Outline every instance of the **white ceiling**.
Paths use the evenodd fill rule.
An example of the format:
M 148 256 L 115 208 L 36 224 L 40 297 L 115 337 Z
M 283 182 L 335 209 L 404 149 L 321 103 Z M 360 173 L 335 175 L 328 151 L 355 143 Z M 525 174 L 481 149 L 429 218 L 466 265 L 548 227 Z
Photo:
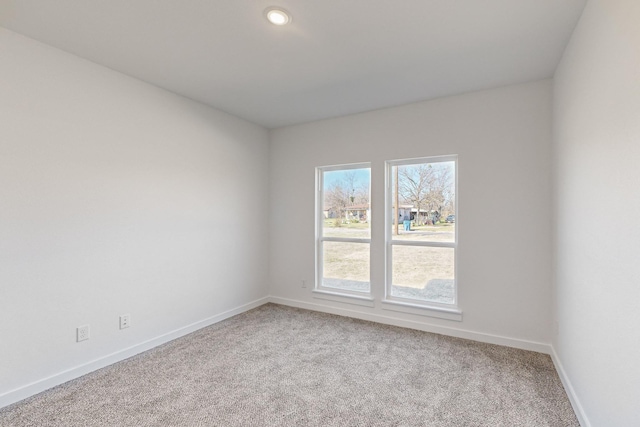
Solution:
M 19 33 L 270 128 L 371 110 L 454 94 L 551 77 L 587 0 L 184 0 L 0 0 L 0 25 Z M 281 6 L 292 14 L 293 22 L 282 28 L 265 21 L 263 10 L 269 6 Z

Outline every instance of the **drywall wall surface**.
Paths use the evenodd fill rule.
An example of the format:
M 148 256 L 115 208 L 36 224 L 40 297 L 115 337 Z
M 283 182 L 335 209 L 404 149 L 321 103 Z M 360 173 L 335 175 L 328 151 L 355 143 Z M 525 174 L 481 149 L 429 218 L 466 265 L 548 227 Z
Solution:
M 567 48 L 554 79 L 554 216 L 557 222 L 555 234 L 555 315 L 559 330 L 553 345 L 583 411 L 586 426 L 639 426 L 640 378 L 640 312 L 639 308 L 640 294 L 640 200 L 638 188 L 640 174 L 640 3 L 634 0 L 590 0 Z
M 550 344 L 550 290 L 551 192 L 550 186 L 551 102 L 551 80 L 544 80 L 322 121 L 270 130 L 270 279 L 272 296 L 292 301 L 409 320 L 418 323 L 531 342 Z M 389 160 L 458 154 L 458 214 L 459 244 L 457 261 L 459 294 L 459 305 L 463 312 L 463 322 L 383 310 L 379 301 L 384 293 L 384 161 Z M 372 212 L 371 279 L 376 302 L 373 308 L 317 299 L 309 287 L 301 288 L 301 279 L 314 284 L 314 244 L 315 167 L 346 163 L 372 162 Z
M 268 135 L 267 130 L 0 28 L 0 395 L 21 387 L 267 296 Z M 76 326 L 90 324 L 90 340 L 76 343 Z M 120 314 L 131 314 L 131 328 L 119 330 Z

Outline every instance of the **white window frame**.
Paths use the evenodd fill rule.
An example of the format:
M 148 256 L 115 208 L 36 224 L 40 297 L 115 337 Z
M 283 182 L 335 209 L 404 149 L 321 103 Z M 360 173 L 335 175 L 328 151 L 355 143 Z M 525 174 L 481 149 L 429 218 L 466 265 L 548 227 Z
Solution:
M 324 172 L 344 170 L 368 168 L 370 172 L 369 192 L 370 208 L 371 210 L 371 163 L 368 162 L 350 164 L 316 167 L 316 224 L 315 228 L 316 244 L 316 278 L 313 292 L 317 293 L 318 298 L 350 303 L 360 305 L 373 306 L 373 285 L 371 282 L 371 236 L 368 238 L 350 238 L 328 237 L 323 236 L 324 212 L 324 185 L 323 180 Z M 369 244 L 369 292 L 333 288 L 323 286 L 323 242 L 365 243 Z M 371 234 L 371 223 L 369 223 L 369 228 Z
M 462 313 L 458 307 L 458 235 L 459 229 L 458 212 L 458 155 L 453 155 L 426 157 L 389 161 L 385 161 L 385 292 L 383 301 L 383 308 L 390 310 L 419 314 L 425 314 L 425 310 L 429 311 L 426 315 L 460 321 L 462 320 Z M 392 227 L 395 216 L 393 212 L 393 190 L 392 185 L 393 179 L 392 175 L 393 167 L 407 165 L 415 165 L 427 163 L 451 162 L 455 163 L 454 186 L 455 184 L 454 206 L 456 222 L 454 240 L 453 242 L 430 242 L 393 239 Z M 411 246 L 443 248 L 452 248 L 454 252 L 454 302 L 450 304 L 391 296 L 392 281 L 393 253 L 393 246 Z

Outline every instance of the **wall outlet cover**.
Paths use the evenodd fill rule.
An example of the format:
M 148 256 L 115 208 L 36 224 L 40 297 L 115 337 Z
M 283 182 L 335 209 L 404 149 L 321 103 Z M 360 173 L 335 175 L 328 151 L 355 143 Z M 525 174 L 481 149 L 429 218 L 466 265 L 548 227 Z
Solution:
M 130 314 L 125 314 L 120 316 L 120 329 L 124 329 L 130 327 L 131 318 Z
M 87 323 L 87 325 L 83 325 L 78 327 L 77 330 L 77 342 L 82 342 L 80 341 L 88 340 L 90 337 L 90 327 Z

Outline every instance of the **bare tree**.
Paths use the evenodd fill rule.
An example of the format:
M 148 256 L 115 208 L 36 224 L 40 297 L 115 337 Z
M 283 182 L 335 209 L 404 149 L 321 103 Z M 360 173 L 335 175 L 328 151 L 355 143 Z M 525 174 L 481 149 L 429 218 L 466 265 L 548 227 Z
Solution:
M 347 192 L 347 205 L 349 206 L 354 204 L 355 200 L 355 196 L 356 188 L 358 185 L 358 179 L 355 171 L 344 171 L 343 176 L 342 183 Z
M 452 173 L 451 168 L 444 165 L 430 163 L 426 164 L 398 166 L 398 192 L 404 203 L 412 204 L 417 210 L 415 219 L 417 223 L 421 223 L 421 212 L 429 213 L 433 212 L 433 221 L 437 220 L 439 215 L 448 203 L 453 200 Z
M 427 201 L 427 196 L 430 189 L 430 183 L 433 179 L 433 174 L 432 167 L 428 164 L 398 166 L 398 191 L 404 203 L 412 204 L 417 210 L 415 219 L 418 224 L 420 221 L 420 214 L 422 210 L 426 209 Z
M 325 207 L 332 209 L 337 213 L 339 218 L 342 218 L 345 210 L 348 205 L 348 193 L 343 186 L 341 182 L 336 181 L 330 184 L 329 188 L 325 190 L 324 195 L 324 199 Z
M 369 204 L 369 182 L 359 179 L 356 171 L 344 171 L 340 179 L 331 183 L 324 193 L 324 202 L 325 206 L 334 209 L 340 218 L 344 218 L 346 210 L 349 207 L 358 204 Z

